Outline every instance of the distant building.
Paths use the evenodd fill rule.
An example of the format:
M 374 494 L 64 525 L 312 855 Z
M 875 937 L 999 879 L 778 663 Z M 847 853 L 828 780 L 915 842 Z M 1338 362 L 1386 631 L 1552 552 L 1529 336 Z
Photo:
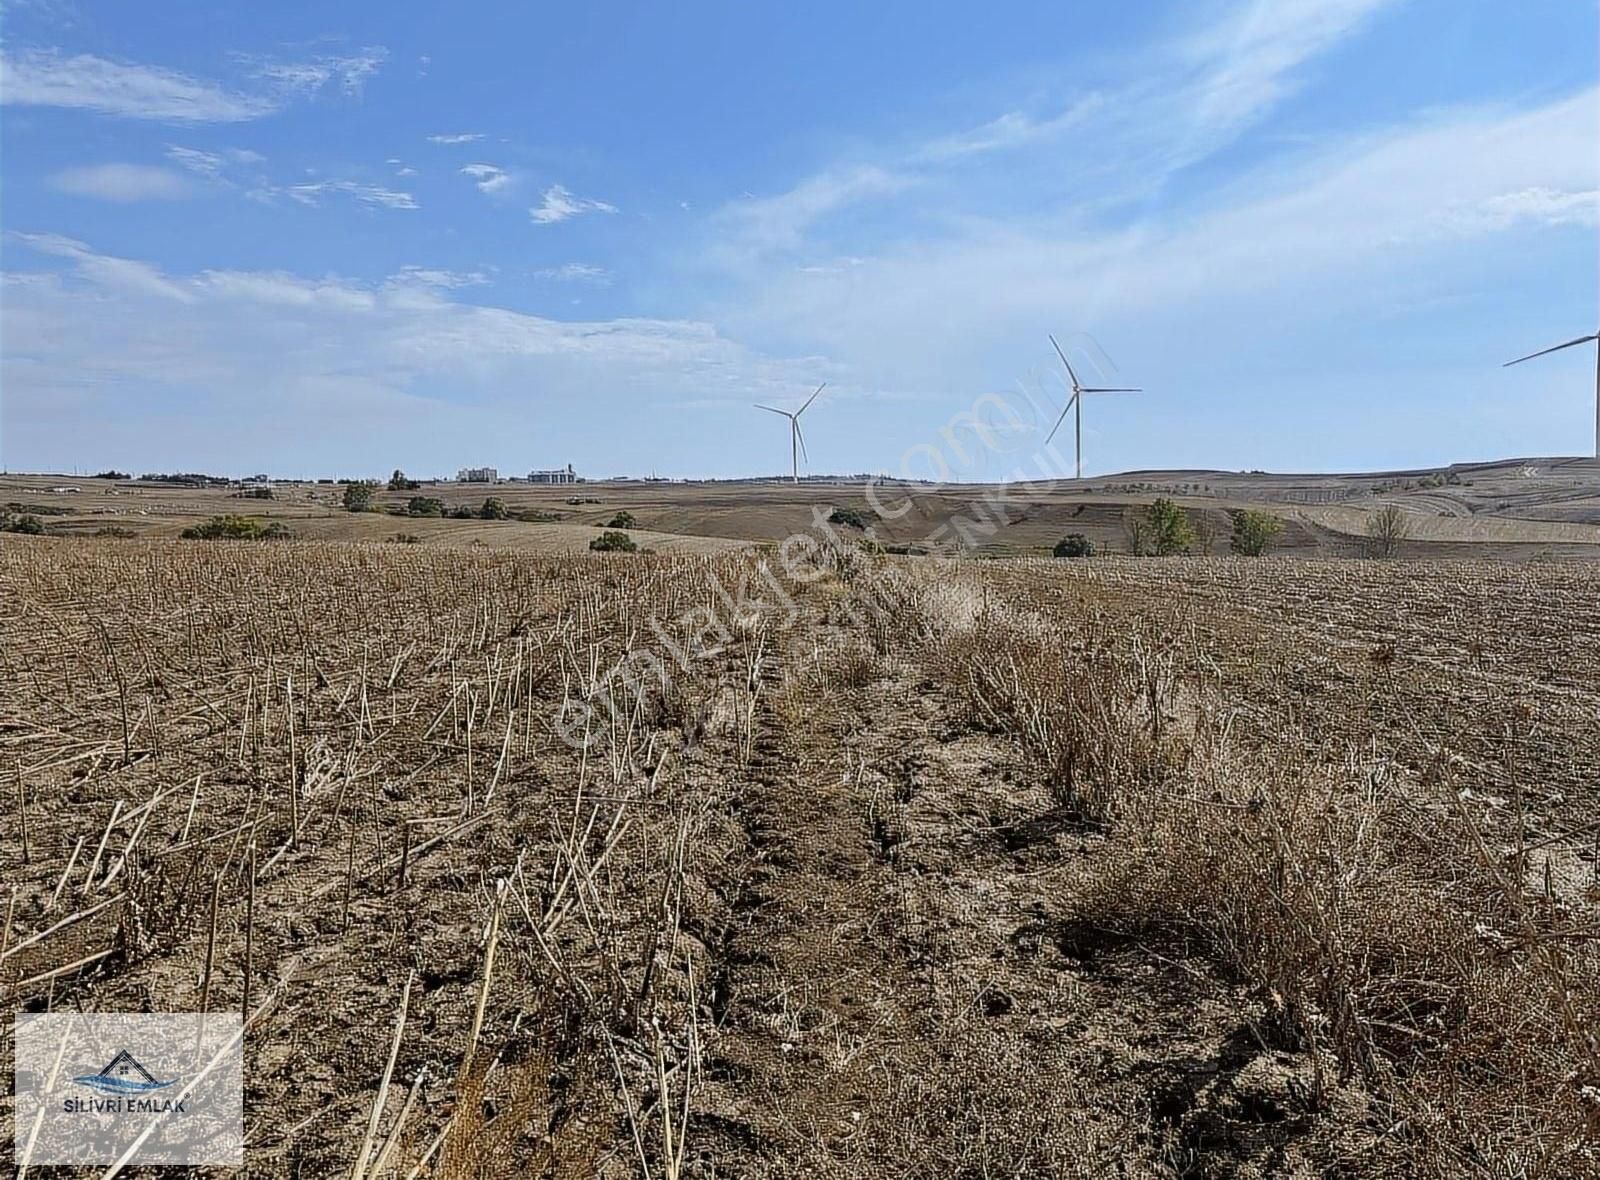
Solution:
M 456 481 L 464 483 L 493 483 L 498 481 L 498 472 L 496 468 L 490 467 L 471 467 L 459 469 Z
M 545 484 L 570 484 L 579 482 L 572 465 L 568 464 L 564 469 L 534 470 L 530 471 L 527 478 L 530 483 Z

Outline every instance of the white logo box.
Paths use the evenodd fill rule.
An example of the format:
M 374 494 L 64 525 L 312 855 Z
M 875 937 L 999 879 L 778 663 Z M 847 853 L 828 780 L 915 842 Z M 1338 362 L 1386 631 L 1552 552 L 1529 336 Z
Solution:
M 237 1013 L 91 1013 L 19 1014 L 14 1025 L 15 1160 L 22 1166 L 85 1164 L 243 1166 L 242 1056 L 244 1027 Z

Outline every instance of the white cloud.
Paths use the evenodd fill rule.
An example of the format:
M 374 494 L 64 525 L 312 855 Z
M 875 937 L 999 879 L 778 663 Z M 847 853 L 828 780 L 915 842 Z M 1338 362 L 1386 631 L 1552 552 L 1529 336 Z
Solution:
M 32 50 L 0 57 L 0 103 L 81 109 L 114 116 L 174 122 L 234 122 L 258 118 L 276 111 L 280 104 L 271 98 L 231 92 L 213 83 L 159 67 L 117 62 L 87 54 L 64 56 L 53 50 Z
M 545 190 L 540 206 L 530 209 L 531 219 L 538 224 L 551 224 L 560 222 L 581 214 L 592 212 L 617 213 L 616 207 L 606 202 L 576 196 L 563 186 L 556 184 Z
M 211 180 L 220 180 L 232 165 L 253 166 L 266 162 L 264 156 L 252 150 L 232 148 L 211 152 L 179 145 L 169 145 L 165 154 L 174 163 L 195 174 Z
M 264 80 L 286 93 L 303 96 L 315 95 L 331 83 L 335 83 L 347 97 L 360 97 L 367 81 L 376 74 L 388 55 L 387 48 L 373 45 L 350 55 L 326 55 L 299 62 L 283 62 L 237 54 L 238 59 L 253 65 L 253 76 Z
M 1463 232 L 1485 232 L 1504 229 L 1523 223 L 1547 226 L 1576 225 L 1593 227 L 1600 223 L 1600 190 L 1567 191 L 1535 186 L 1484 198 L 1470 207 L 1452 209 L 1442 217 L 1448 225 Z
M 134 297 L 149 297 L 186 303 L 194 302 L 193 294 L 181 284 L 170 281 L 156 267 L 140 261 L 97 254 L 83 242 L 60 235 L 41 233 L 13 233 L 13 238 L 40 253 L 69 259 L 74 262 L 80 275 L 91 283 L 111 293 Z
M 269 190 L 274 193 L 279 191 L 301 204 L 312 206 L 318 205 L 322 196 L 330 193 L 346 195 L 366 205 L 399 210 L 414 210 L 420 207 L 412 194 L 348 180 L 309 182 L 287 186 L 280 190 Z
M 412 284 L 445 290 L 488 284 L 490 276 L 483 271 L 462 272 L 408 265 L 391 281 L 398 284 Z
M 0 374 L 7 392 L 7 455 L 10 462 L 47 467 L 69 448 L 190 458 L 194 463 L 353 468 L 391 458 L 400 444 L 434 459 L 486 439 L 519 437 L 529 412 L 576 391 L 592 391 L 619 411 L 648 400 L 665 404 L 695 396 L 776 398 L 821 379 L 815 359 L 784 360 L 751 352 L 703 321 L 654 319 L 563 321 L 455 301 L 451 290 L 477 278 L 418 267 L 376 284 L 272 272 L 214 270 L 186 276 L 96 254 L 82 242 L 31 234 L 22 243 L 74 262 L 69 277 L 14 273 L 7 288 L 7 314 L 0 323 Z M 625 462 L 612 447 L 605 461 Z
M 570 262 L 560 266 L 536 269 L 533 273 L 535 277 L 548 280 L 567 282 L 581 282 L 601 285 L 608 284 L 611 280 L 611 273 L 605 268 L 590 264 L 578 262 Z
M 457 145 L 475 142 L 485 138 L 482 133 L 455 133 L 453 134 L 434 134 L 427 137 L 428 141 L 440 145 Z
M 110 163 L 66 169 L 51 176 L 51 185 L 61 191 L 74 195 L 119 202 L 180 199 L 190 194 L 190 186 L 181 175 L 160 167 L 122 163 Z
M 484 163 L 473 163 L 460 169 L 460 173 L 473 179 L 478 189 L 485 194 L 493 194 L 504 191 L 513 183 L 512 177 L 499 167 Z

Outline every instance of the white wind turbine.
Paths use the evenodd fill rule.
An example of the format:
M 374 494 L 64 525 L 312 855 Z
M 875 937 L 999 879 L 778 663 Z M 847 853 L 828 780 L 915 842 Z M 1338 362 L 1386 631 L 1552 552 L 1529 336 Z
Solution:
M 792 469 L 792 482 L 798 483 L 798 459 L 803 455 L 809 460 L 799 422 L 800 417 L 826 386 L 825 381 L 813 393 L 799 409 L 792 413 L 757 403 L 754 407 L 786 418 L 790 421 Z
M 1566 342 L 1505 363 L 1502 367 L 1509 367 L 1530 359 L 1586 343 L 1600 341 L 1600 331 L 1571 340 Z M 1600 347 L 1596 349 L 1596 422 L 1595 457 L 1600 460 Z
M 1081 444 L 1081 411 L 1083 395 L 1092 393 L 1141 392 L 1141 389 L 1128 387 L 1082 387 L 1074 370 L 1054 336 L 1050 335 L 1050 340 L 1071 378 L 1072 395 L 1046 440 L 1047 446 L 1070 412 L 1075 410 L 1075 442 L 1076 478 L 1082 479 Z

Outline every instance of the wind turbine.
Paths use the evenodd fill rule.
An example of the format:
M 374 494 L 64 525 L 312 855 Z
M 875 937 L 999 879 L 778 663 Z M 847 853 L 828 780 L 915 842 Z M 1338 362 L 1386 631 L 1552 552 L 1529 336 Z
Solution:
M 825 387 L 825 381 L 813 393 L 799 409 L 792 413 L 757 403 L 754 408 L 774 413 L 789 419 L 791 431 L 792 481 L 798 484 L 798 459 L 803 455 L 809 460 L 799 422 L 800 417 Z
M 1530 359 L 1586 343 L 1600 341 L 1600 332 L 1578 337 L 1566 342 L 1505 363 L 1502 367 L 1509 367 Z M 1595 457 L 1600 460 L 1600 347 L 1596 349 L 1596 424 Z
M 1139 388 L 1121 387 L 1083 387 L 1065 354 L 1052 334 L 1049 338 L 1071 379 L 1073 394 L 1045 441 L 1047 446 L 1071 410 L 1076 410 L 1075 423 L 1076 478 L 1082 479 L 1081 446 L 1081 408 L 1083 395 L 1092 393 L 1141 392 Z

